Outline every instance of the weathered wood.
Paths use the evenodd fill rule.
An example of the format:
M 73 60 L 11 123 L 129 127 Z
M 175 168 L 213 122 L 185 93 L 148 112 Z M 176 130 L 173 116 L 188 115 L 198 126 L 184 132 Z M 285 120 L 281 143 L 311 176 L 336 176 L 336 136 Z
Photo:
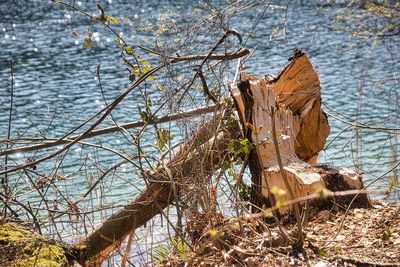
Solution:
M 321 89 L 318 76 L 307 56 L 298 50 L 296 50 L 294 57 L 275 79 L 267 81 L 267 87 L 271 89 L 274 94 L 277 103 L 282 109 L 287 108 L 295 115 L 294 118 L 298 121 L 294 133 L 295 141 L 294 143 L 296 155 L 303 161 L 309 161 L 314 158 L 315 159 L 324 146 L 330 130 L 326 115 L 321 108 Z
M 145 175 L 148 182 L 147 188 L 134 200 L 109 218 L 82 242 L 76 246 L 79 251 L 79 261 L 84 264 L 91 266 L 100 266 L 101 262 L 117 247 L 131 231 L 141 226 L 156 215 L 160 213 L 175 199 L 172 186 L 175 183 L 178 188 L 180 184 L 186 183 L 190 183 L 190 177 L 196 176 L 196 172 L 201 168 L 203 177 L 211 177 L 214 172 L 220 167 L 227 153 L 229 141 L 233 138 L 238 131 L 238 127 L 233 127 L 229 132 L 225 131 L 218 131 L 215 125 L 208 124 L 197 132 L 190 141 L 180 148 L 180 152 L 165 164 L 152 171 L 147 172 Z
M 240 114 L 243 131 L 246 136 L 254 145 L 250 158 L 250 169 L 252 174 L 253 188 L 253 204 L 259 206 L 271 204 L 266 199 L 273 197 L 270 190 L 275 187 L 285 190 L 287 200 L 291 198 L 298 198 L 315 193 L 323 188 L 330 189 L 337 191 L 348 189 L 362 189 L 363 185 L 360 176 L 354 173 L 339 176 L 340 172 L 333 168 L 324 168 L 311 165 L 316 162 L 318 154 L 323 148 L 330 130 L 326 115 L 321 109 L 321 90 L 318 77 L 306 55 L 297 50 L 295 55 L 285 68 L 275 77 L 268 76 L 261 78 L 241 73 L 239 85 L 232 85 L 232 94 Z M 367 197 L 364 195 L 359 198 L 359 203 L 368 203 Z M 333 188 L 328 185 L 340 183 L 338 187 Z M 277 138 L 277 144 L 274 143 L 274 134 Z M 291 209 L 288 208 L 281 210 L 282 213 Z M 278 160 L 282 162 L 281 167 Z

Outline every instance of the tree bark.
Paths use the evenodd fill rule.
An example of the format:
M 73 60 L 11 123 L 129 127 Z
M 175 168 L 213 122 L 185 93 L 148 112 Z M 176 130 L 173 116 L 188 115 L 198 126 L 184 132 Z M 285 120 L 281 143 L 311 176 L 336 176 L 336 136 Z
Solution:
M 335 191 L 355 189 L 363 189 L 361 177 L 355 173 L 347 172 L 344 176 L 342 171 L 333 168 L 313 166 L 316 162 L 318 154 L 323 148 L 330 131 L 330 129 L 326 115 L 321 109 L 321 90 L 318 76 L 306 55 L 300 51 L 296 50 L 295 55 L 280 73 L 275 77 L 268 75 L 264 78 L 254 77 L 241 72 L 239 84 L 231 86 L 231 91 L 240 115 L 243 133 L 253 144 L 249 164 L 252 175 L 253 188 L 252 193 L 252 203 L 258 207 L 265 205 L 269 206 L 277 200 L 270 191 L 274 188 L 283 189 L 285 193 L 284 200 L 291 200 L 312 194 L 322 189 L 329 189 Z M 368 205 L 368 199 L 366 195 L 360 195 L 356 202 L 360 205 Z M 340 200 L 342 204 L 350 204 L 351 196 Z M 280 209 L 280 213 L 290 211 L 291 207 Z
M 152 171 L 147 171 L 145 175 L 148 182 L 147 188 L 134 200 L 109 218 L 83 241 L 77 245 L 79 262 L 88 266 L 100 266 L 102 261 L 116 248 L 117 248 L 128 234 L 133 230 L 143 225 L 149 220 L 159 213 L 175 200 L 172 186 L 188 183 L 190 177 L 195 176 L 199 166 L 203 169 L 202 175 L 206 177 L 210 178 L 215 171 L 220 168 L 227 153 L 228 145 L 231 139 L 236 137 L 238 129 L 235 125 L 228 131 L 219 130 L 215 127 L 215 123 L 211 123 L 197 131 L 190 141 L 188 141 L 170 161 Z

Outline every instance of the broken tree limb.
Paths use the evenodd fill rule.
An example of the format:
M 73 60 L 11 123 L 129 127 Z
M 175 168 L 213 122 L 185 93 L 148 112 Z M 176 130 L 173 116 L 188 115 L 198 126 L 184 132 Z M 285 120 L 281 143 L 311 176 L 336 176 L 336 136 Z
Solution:
M 198 115 L 200 115 L 216 111 L 220 108 L 219 107 L 218 104 L 196 109 L 189 110 L 184 112 L 166 115 L 161 117 L 156 120 L 150 120 L 149 122 L 145 122 L 141 120 L 115 126 L 108 127 L 92 131 L 81 140 L 93 137 L 115 132 L 121 131 L 123 129 L 130 129 L 144 126 L 146 124 L 153 125 L 151 124 L 161 123 L 188 118 Z M 67 139 L 45 139 L 43 143 L 33 145 L 25 146 L 2 150 L 0 150 L 0 156 L 8 155 L 20 152 L 24 152 L 35 151 L 60 145 L 70 143 L 81 135 L 74 135 Z M 15 138 L 16 141 L 20 138 Z
M 238 131 L 237 126 L 233 126 L 229 131 L 218 130 L 215 126 L 209 124 L 205 127 L 201 128 L 186 145 L 182 146 L 179 152 L 170 161 L 154 170 L 146 172 L 145 176 L 148 183 L 146 189 L 134 200 L 109 218 L 82 242 L 76 246 L 79 256 L 79 262 L 92 266 L 99 266 L 109 253 L 119 246 L 125 237 L 133 230 L 141 226 L 156 215 L 162 213 L 162 210 L 174 201 L 173 188 L 174 183 L 178 188 L 180 184 L 186 183 L 190 183 L 190 178 L 197 175 L 199 167 L 203 170 L 202 176 L 210 178 L 215 171 L 220 168 L 226 156 L 229 142 L 233 138 L 235 138 Z
M 264 205 L 271 206 L 276 197 L 271 194 L 271 188 L 279 188 L 290 194 L 285 194 L 285 200 L 291 200 L 312 194 L 324 188 L 334 191 L 357 189 L 361 190 L 363 186 L 360 175 L 348 172 L 345 174 L 337 169 L 331 168 L 314 166 L 309 163 L 316 163 L 317 155 L 323 148 L 330 130 L 325 113 L 321 109 L 321 90 L 318 77 L 313 67 L 305 54 L 297 50 L 295 55 L 276 78 L 267 75 L 265 79 L 240 73 L 240 83 L 231 86 L 232 95 L 239 113 L 244 135 L 252 142 L 253 148 L 249 157 L 249 164 L 253 182 L 252 193 L 252 203 L 259 207 Z M 368 206 L 368 199 L 366 195 L 359 195 L 356 202 L 361 206 Z M 350 203 L 348 197 L 338 200 L 345 206 Z M 280 211 L 282 212 L 291 211 L 290 207 Z M 278 148 L 274 143 L 275 138 Z

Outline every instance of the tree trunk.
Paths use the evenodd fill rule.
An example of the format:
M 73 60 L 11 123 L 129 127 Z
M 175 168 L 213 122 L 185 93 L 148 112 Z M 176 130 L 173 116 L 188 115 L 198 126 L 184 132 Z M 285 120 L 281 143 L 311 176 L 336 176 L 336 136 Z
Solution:
M 250 155 L 250 167 L 253 185 L 252 196 L 253 204 L 259 207 L 272 205 L 276 199 L 271 194 L 271 190 L 276 192 L 276 188 L 283 189 L 285 193 L 285 200 L 291 200 L 312 194 L 324 188 L 338 191 L 363 188 L 361 177 L 357 174 L 347 172 L 344 176 L 342 171 L 332 168 L 313 166 L 316 161 L 318 154 L 323 148 L 330 131 L 326 115 L 321 109 L 321 90 L 318 77 L 306 55 L 296 49 L 295 55 L 284 69 L 276 77 L 268 76 L 261 78 L 240 73 L 240 83 L 231 86 L 232 94 L 240 114 L 243 133 L 254 145 Z M 356 203 L 363 205 L 368 205 L 367 195 L 360 195 Z M 350 202 L 350 197 L 340 199 L 342 204 Z M 280 209 L 280 212 L 290 211 L 291 207 Z

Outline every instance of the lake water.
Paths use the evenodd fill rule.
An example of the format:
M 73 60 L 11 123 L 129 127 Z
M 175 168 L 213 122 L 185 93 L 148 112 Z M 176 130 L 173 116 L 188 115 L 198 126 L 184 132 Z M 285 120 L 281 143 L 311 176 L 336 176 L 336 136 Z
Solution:
M 323 109 L 333 116 L 328 115 L 331 131 L 325 151 L 320 155 L 319 162 L 339 166 L 343 166 L 363 171 L 366 183 L 390 170 L 398 161 L 399 141 L 399 131 L 379 131 L 371 129 L 358 130 L 336 118 L 353 122 L 358 121 L 373 126 L 389 128 L 400 128 L 399 109 L 400 102 L 399 98 L 400 88 L 398 79 L 400 50 L 400 36 L 374 43 L 373 38 L 355 37 L 347 33 L 333 30 L 337 16 L 347 11 L 346 1 L 330 6 L 326 1 L 291 1 L 286 20 L 286 37 L 284 31 L 285 1 L 273 1 L 246 42 L 246 48 L 252 49 L 257 46 L 254 56 L 246 63 L 246 71 L 255 74 L 276 73 L 285 65 L 295 46 L 307 53 L 319 75 L 323 92 Z M 105 105 L 96 76 L 96 65 L 101 63 L 101 77 L 105 99 L 109 102 L 129 86 L 128 74 L 120 58 L 113 35 L 98 25 L 92 25 L 93 45 L 91 50 L 83 48 L 83 37 L 88 28 L 89 20 L 83 15 L 48 1 L 36 0 L 1 0 L 0 5 L 0 136 L 4 140 L 7 136 L 11 84 L 10 79 L 10 59 L 13 59 L 14 77 L 14 94 L 11 137 L 16 137 L 18 133 L 30 138 L 44 135 L 48 138 L 58 138 L 100 110 Z M 133 34 L 131 29 L 140 24 L 158 24 L 164 15 L 168 19 L 176 19 L 178 23 L 187 23 L 194 19 L 191 14 L 200 3 L 189 1 L 100 1 L 108 13 L 116 17 L 122 22 L 124 17 L 135 25 L 130 26 L 127 20 L 114 28 L 127 42 L 152 47 L 155 39 L 150 33 L 143 30 Z M 88 189 L 88 178 L 96 179 L 106 168 L 121 160 L 115 154 L 92 148 L 75 146 L 66 157 L 58 172 L 68 177 L 58 185 L 65 191 L 62 197 L 54 189 L 52 201 L 66 209 L 66 202 L 62 198 L 74 200 Z M 104 205 L 119 205 L 132 198 L 144 185 L 143 181 L 131 173 L 132 167 L 125 163 L 118 172 L 105 180 L 102 191 L 92 197 L 100 202 L 102 196 L 106 196 Z M 120 123 L 139 119 L 138 105 L 142 107 L 140 91 L 134 91 L 112 115 Z M 262 11 L 262 6 L 235 14 L 229 19 L 230 25 L 241 32 L 245 40 Z M 128 156 L 138 152 L 120 134 L 89 140 L 93 143 L 101 141 L 117 150 L 122 148 Z M 25 200 L 37 196 L 27 180 L 13 175 L 11 183 L 16 185 L 16 195 Z M 11 154 L 9 162 L 24 162 L 28 158 L 37 158 L 51 150 L 46 150 L 35 155 L 30 153 Z M 77 7 L 97 13 L 95 1 L 76 1 Z M 375 184 L 373 188 L 387 189 L 391 172 Z M 172 129 L 178 140 L 184 131 L 182 127 Z M 216 1 L 215 5 L 222 9 L 229 5 L 224 1 Z M 81 36 L 73 36 L 71 32 L 82 32 Z M 37 171 L 43 171 L 47 167 L 39 165 Z M 5 143 L 1 142 L 1 149 L 5 149 Z M 157 96 L 157 89 L 150 93 Z M 93 162 L 101 163 L 98 168 Z M 271 38 L 275 28 L 276 35 Z M 107 119 L 107 125 L 113 124 Z

